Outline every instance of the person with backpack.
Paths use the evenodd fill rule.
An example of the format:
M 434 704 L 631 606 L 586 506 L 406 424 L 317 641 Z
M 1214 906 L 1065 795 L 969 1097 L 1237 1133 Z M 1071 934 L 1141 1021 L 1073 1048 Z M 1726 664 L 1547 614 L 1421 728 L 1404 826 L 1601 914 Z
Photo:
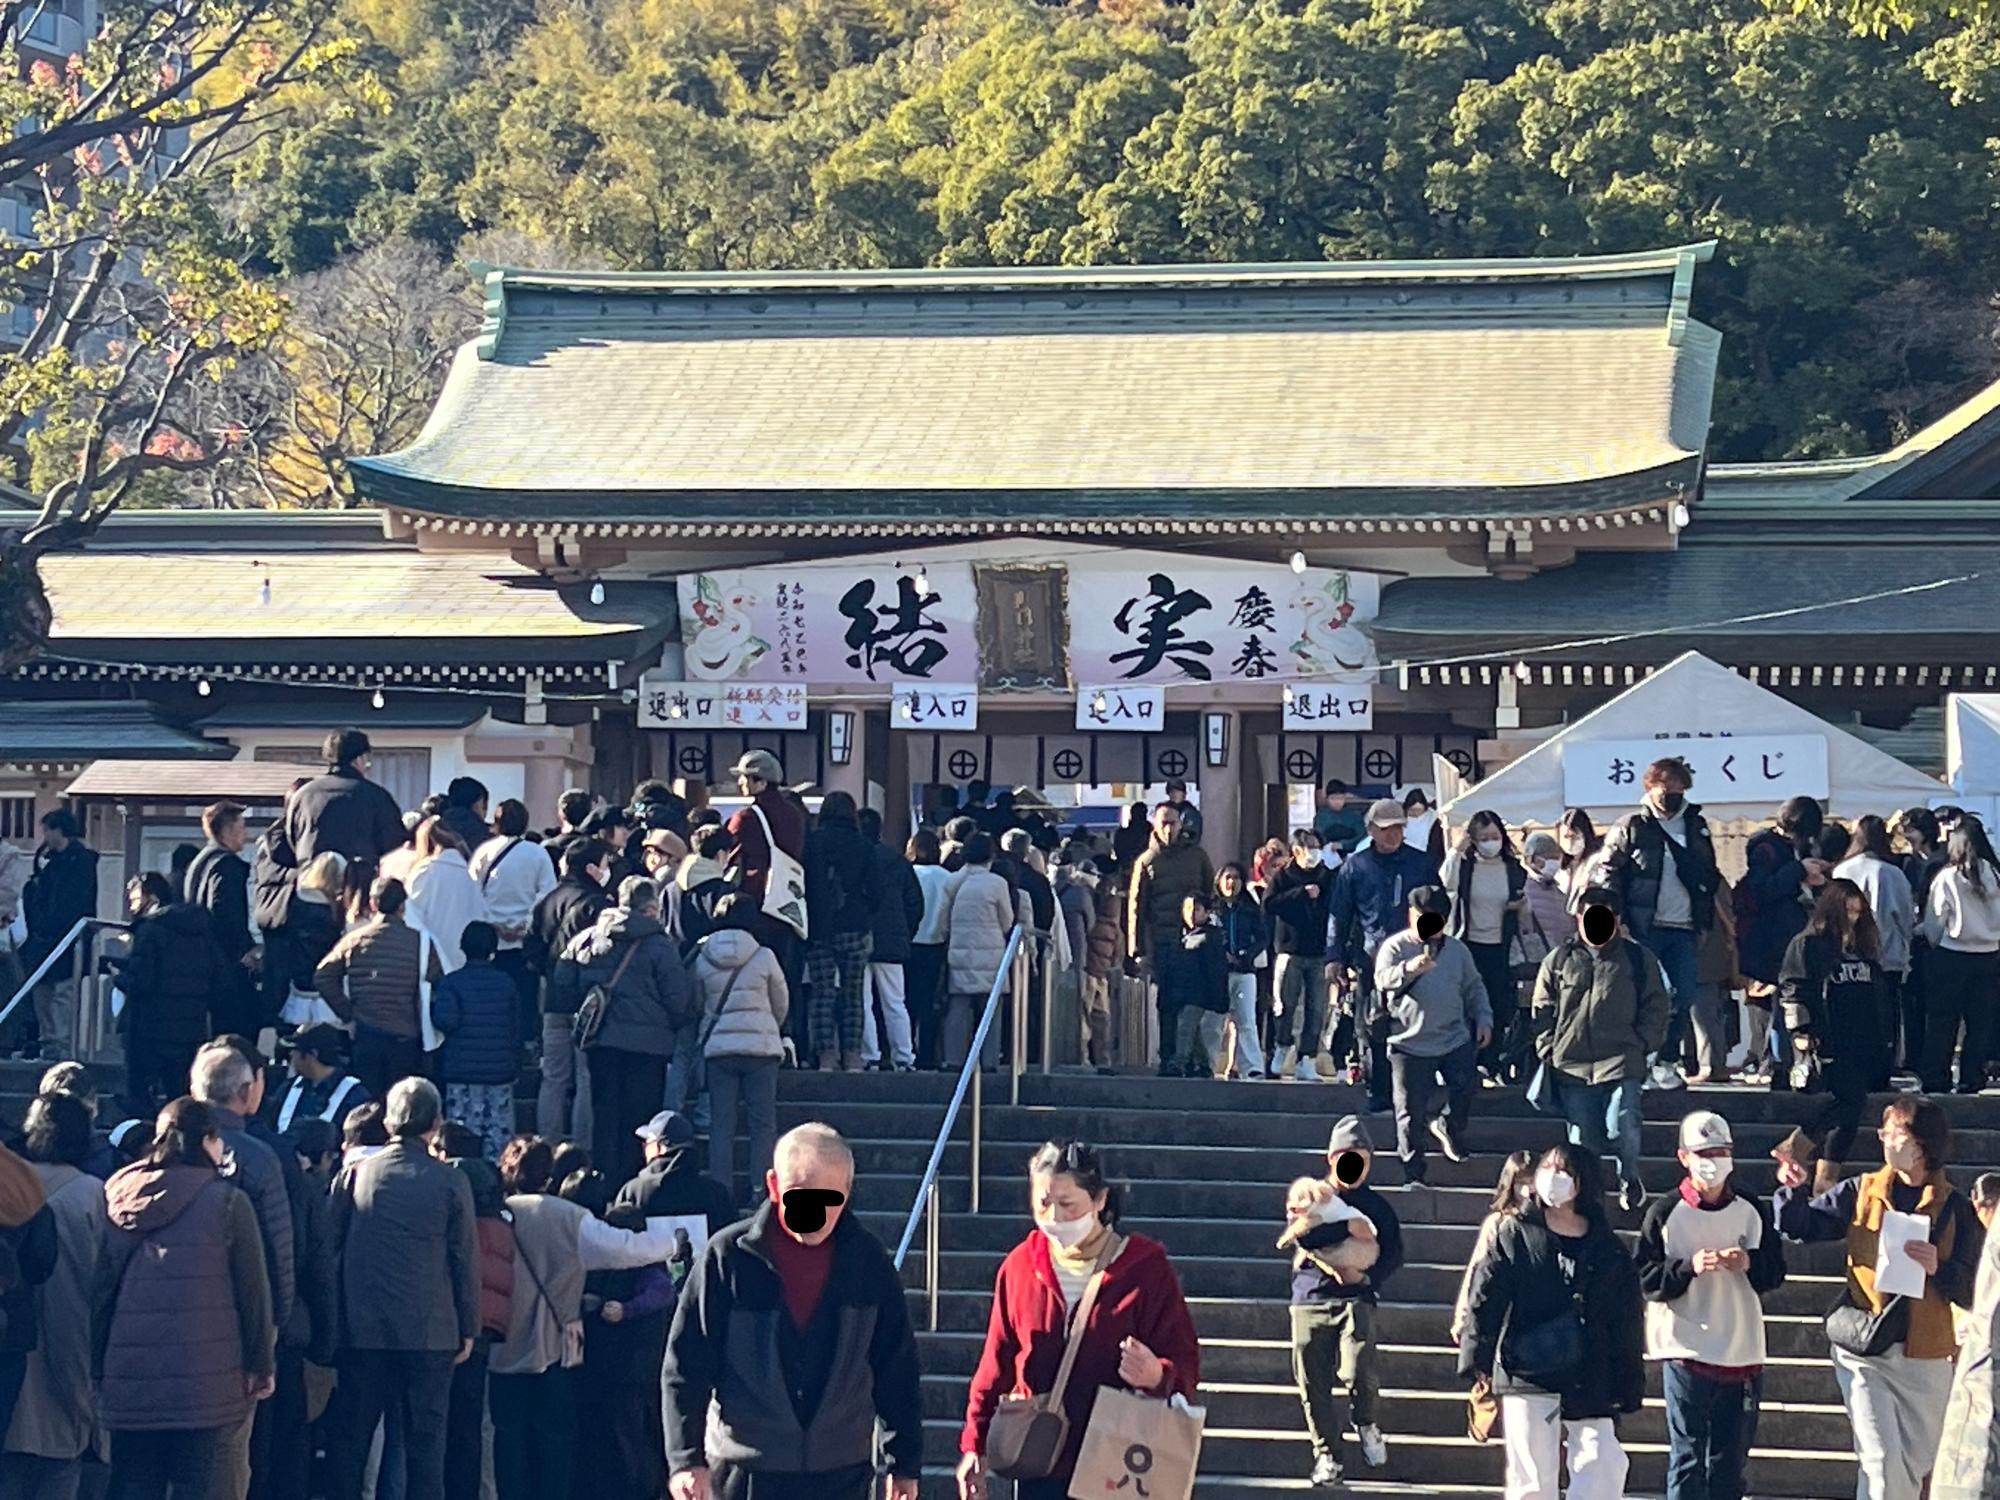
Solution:
M 1646 1057 L 1658 1051 L 1667 1029 L 1672 1002 L 1656 958 L 1621 930 L 1617 893 L 1601 886 L 1586 893 L 1576 930 L 1548 954 L 1539 971 L 1531 1005 L 1531 1025 L 1539 1067 L 1529 1098 L 1543 1097 L 1567 1119 L 1571 1144 L 1601 1152 L 1615 1151 L 1620 1165 L 1620 1202 L 1627 1212 L 1637 1211 L 1646 1198 L 1639 1172 L 1641 1137 L 1640 1092 L 1646 1079 Z
M 1643 774 L 1644 800 L 1639 811 L 1622 818 L 1607 837 L 1599 880 L 1618 894 L 1628 932 L 1655 955 L 1667 976 L 1674 1006 L 1665 1038 L 1651 1071 L 1652 1087 L 1671 1089 L 1685 1086 L 1679 1066 L 1699 991 L 1699 937 L 1713 924 L 1714 896 L 1720 878 L 1711 833 L 1698 805 L 1687 800 L 1695 777 L 1684 758 L 1667 757 L 1654 761 Z
M 628 877 L 619 890 L 619 904 L 602 912 L 593 928 L 578 935 L 558 964 L 551 988 L 568 996 L 576 1016 L 574 1036 L 590 1071 L 595 1155 L 611 1177 L 630 1177 L 641 1163 L 636 1130 L 657 1111 L 668 1092 L 669 1060 L 675 1053 L 678 1031 L 696 1023 L 700 1005 L 679 950 L 661 922 L 659 886 L 644 877 Z
M 1832 869 L 1817 853 L 1825 819 L 1817 800 L 1795 796 L 1780 807 L 1773 827 L 1754 834 L 1745 845 L 1746 872 L 1734 889 L 1739 966 L 1746 981 L 1747 998 L 1754 1012 L 1749 1055 L 1768 1069 L 1773 1092 L 1790 1091 L 1791 1047 L 1785 1032 L 1777 995 L 1781 964 L 1791 942 L 1806 926 L 1808 915 Z
M 524 803 L 514 798 L 501 801 L 494 816 L 492 836 L 474 847 L 468 869 L 485 900 L 488 916 L 499 934 L 494 966 L 514 984 L 518 998 L 517 1028 L 523 1042 L 536 1034 L 539 990 L 537 978 L 527 959 L 524 943 L 536 906 L 557 884 L 557 872 L 545 852 L 528 840 L 529 814 Z
M 465 966 L 437 981 L 433 994 L 430 1019 L 444 1041 L 436 1056 L 437 1077 L 444 1089 L 447 1116 L 478 1132 L 488 1156 L 495 1159 L 515 1132 L 515 1088 L 519 1072 L 518 990 L 496 961 L 500 937 L 494 925 L 476 920 L 466 925 L 460 938 Z

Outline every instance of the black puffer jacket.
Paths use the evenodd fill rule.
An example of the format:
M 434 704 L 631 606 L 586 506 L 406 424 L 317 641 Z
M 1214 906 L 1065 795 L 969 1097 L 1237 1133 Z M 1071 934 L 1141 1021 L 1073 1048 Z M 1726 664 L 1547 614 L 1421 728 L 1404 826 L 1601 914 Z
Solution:
M 1740 971 L 1749 979 L 1775 986 L 1784 956 L 1792 939 L 1804 930 L 1809 914 L 1804 900 L 1806 870 L 1791 840 L 1772 828 L 1754 834 L 1745 847 L 1746 873 L 1733 889 Z
M 1491 1250 L 1473 1272 L 1459 1363 L 1460 1375 L 1489 1375 L 1497 1395 L 1559 1395 L 1564 1420 L 1591 1420 L 1639 1411 L 1645 1398 L 1643 1297 L 1634 1263 L 1612 1230 L 1599 1218 L 1580 1241 L 1560 1237 L 1549 1231 L 1538 1208 L 1502 1223 Z M 1528 1376 L 1523 1348 L 1572 1315 L 1581 1322 L 1581 1359 L 1559 1375 Z
M 22 893 L 22 908 L 29 935 L 19 957 L 24 968 L 30 971 L 48 957 L 78 919 L 96 915 L 98 853 L 73 840 L 60 851 L 38 851 L 34 869 Z M 88 935 L 82 941 L 88 951 Z
M 807 840 L 805 861 L 809 931 L 813 940 L 844 933 L 871 932 L 880 899 L 872 844 L 864 840 L 854 822 L 824 820 Z
M 871 962 L 904 963 L 909 959 L 912 938 L 923 920 L 924 893 L 912 866 L 894 850 L 879 841 L 870 844 L 877 897 L 874 910 Z
M 120 1018 L 123 1034 L 164 1041 L 197 1042 L 211 1035 L 209 1012 L 217 997 L 228 995 L 241 969 L 232 967 L 216 944 L 210 914 L 178 902 L 149 912 L 136 920 L 130 956 L 119 982 L 127 1001 Z
M 1670 838 L 1649 806 L 1620 820 L 1607 839 L 1600 879 L 1620 893 L 1624 919 L 1630 932 L 1643 943 L 1650 933 L 1665 872 L 1670 862 L 1690 898 L 1693 930 L 1706 931 L 1714 921 L 1714 898 L 1720 879 L 1711 832 L 1697 805 L 1689 802 L 1683 807 L 1684 846 Z
M 550 982 L 550 1012 L 574 1014 L 592 987 L 604 986 L 611 1001 L 592 1046 L 667 1057 L 674 1052 L 677 1031 L 698 1019 L 700 1001 L 680 952 L 657 918 L 617 907 L 604 910 L 595 926 L 577 936 L 558 964 Z
M 334 851 L 349 859 L 377 860 L 407 840 L 396 799 L 385 789 L 349 767 L 339 767 L 309 781 L 292 795 L 287 805 L 285 828 L 294 860 L 300 868 L 321 852 Z

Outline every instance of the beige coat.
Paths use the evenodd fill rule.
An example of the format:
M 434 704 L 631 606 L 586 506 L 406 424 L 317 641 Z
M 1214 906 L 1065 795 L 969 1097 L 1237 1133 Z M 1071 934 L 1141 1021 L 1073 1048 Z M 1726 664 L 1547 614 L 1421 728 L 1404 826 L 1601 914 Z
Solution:
M 1993 1358 L 2000 1345 L 2000 1236 L 1989 1232 L 1982 1256 L 1972 1312 L 1961 1322 L 1961 1339 L 1936 1467 L 1931 1481 L 1931 1500 L 2000 1500 L 2000 1370 Z

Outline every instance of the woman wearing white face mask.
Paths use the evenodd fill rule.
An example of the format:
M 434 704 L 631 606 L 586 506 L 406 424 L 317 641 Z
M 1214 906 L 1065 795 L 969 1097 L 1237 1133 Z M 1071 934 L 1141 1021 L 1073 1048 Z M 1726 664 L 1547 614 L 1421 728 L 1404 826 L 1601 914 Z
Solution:
M 1827 1316 L 1835 1372 L 1855 1434 L 1859 1500 L 1916 1500 L 1937 1457 L 1958 1347 L 1952 1307 L 1972 1308 L 1985 1232 L 1971 1204 L 1947 1179 L 1950 1125 L 1942 1106 L 1928 1099 L 1905 1095 L 1885 1107 L 1879 1134 L 1886 1165 L 1808 1198 L 1805 1168 L 1787 1155 L 1778 1156 L 1779 1189 L 1774 1197 L 1775 1222 L 1787 1239 L 1806 1242 L 1846 1241 L 1847 1303 Z M 1891 1297 L 1876 1285 L 1886 1215 L 1892 1213 L 1926 1220 L 1926 1238 L 1906 1240 L 1901 1252 L 1924 1273 L 1921 1296 Z
M 1142 1235 L 1118 1233 L 1119 1191 L 1107 1182 L 1099 1152 L 1088 1144 L 1071 1141 L 1044 1145 L 1029 1162 L 1033 1230 L 1007 1255 L 998 1275 L 984 1351 L 969 1389 L 958 1476 L 960 1500 L 984 1500 L 988 1475 L 988 1437 L 1001 1399 L 1007 1395 L 1052 1393 L 1070 1341 L 1077 1347 L 1060 1402 L 1069 1424 L 1067 1441 L 1046 1473 L 1011 1473 L 1018 1500 L 1064 1500 L 1099 1387 L 1127 1388 L 1141 1395 L 1194 1397 L 1199 1377 L 1199 1345 L 1180 1284 L 1160 1244 Z
M 1459 1361 L 1460 1375 L 1488 1379 L 1500 1401 L 1506 1449 L 1506 1500 L 1556 1500 L 1566 1447 L 1570 1500 L 1614 1500 L 1623 1494 L 1628 1462 L 1616 1433 L 1615 1418 L 1640 1409 L 1644 1397 L 1643 1340 L 1640 1289 L 1633 1263 L 1605 1219 L 1600 1162 L 1594 1153 L 1563 1145 L 1544 1154 L 1535 1173 L 1534 1200 L 1519 1217 L 1501 1223 L 1489 1253 L 1474 1271 Z
M 1510 951 L 1521 931 L 1528 877 L 1508 838 L 1503 820 L 1491 811 L 1475 812 L 1442 869 L 1441 883 L 1454 898 L 1449 933 L 1463 941 L 1470 950 L 1493 1010 L 1493 1036 L 1479 1061 L 1485 1073 L 1506 1083 L 1520 1073 L 1522 1048 L 1513 1023 L 1517 1009 L 1517 984 L 1511 968 Z

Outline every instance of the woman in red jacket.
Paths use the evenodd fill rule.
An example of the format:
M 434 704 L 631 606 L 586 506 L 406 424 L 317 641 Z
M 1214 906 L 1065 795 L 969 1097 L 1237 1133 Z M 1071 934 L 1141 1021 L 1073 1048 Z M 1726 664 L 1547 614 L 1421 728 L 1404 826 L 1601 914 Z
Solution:
M 1081 1341 L 1062 1403 L 1069 1422 L 1068 1443 L 1052 1475 L 1015 1484 L 1017 1500 L 1064 1500 L 1099 1387 L 1126 1387 L 1139 1394 L 1167 1398 L 1178 1392 L 1192 1400 L 1199 1380 L 1199 1344 L 1182 1290 L 1162 1246 L 1143 1235 L 1117 1233 L 1118 1192 L 1107 1183 L 1098 1150 L 1082 1142 L 1048 1143 L 1030 1160 L 1031 1205 L 1036 1227 L 1007 1257 L 999 1270 L 984 1351 L 970 1387 L 958 1475 L 961 1500 L 986 1500 L 985 1454 L 989 1425 L 1002 1396 L 1046 1393 L 1052 1389 L 1070 1332 L 1070 1315 L 1095 1269 L 1106 1272 Z

